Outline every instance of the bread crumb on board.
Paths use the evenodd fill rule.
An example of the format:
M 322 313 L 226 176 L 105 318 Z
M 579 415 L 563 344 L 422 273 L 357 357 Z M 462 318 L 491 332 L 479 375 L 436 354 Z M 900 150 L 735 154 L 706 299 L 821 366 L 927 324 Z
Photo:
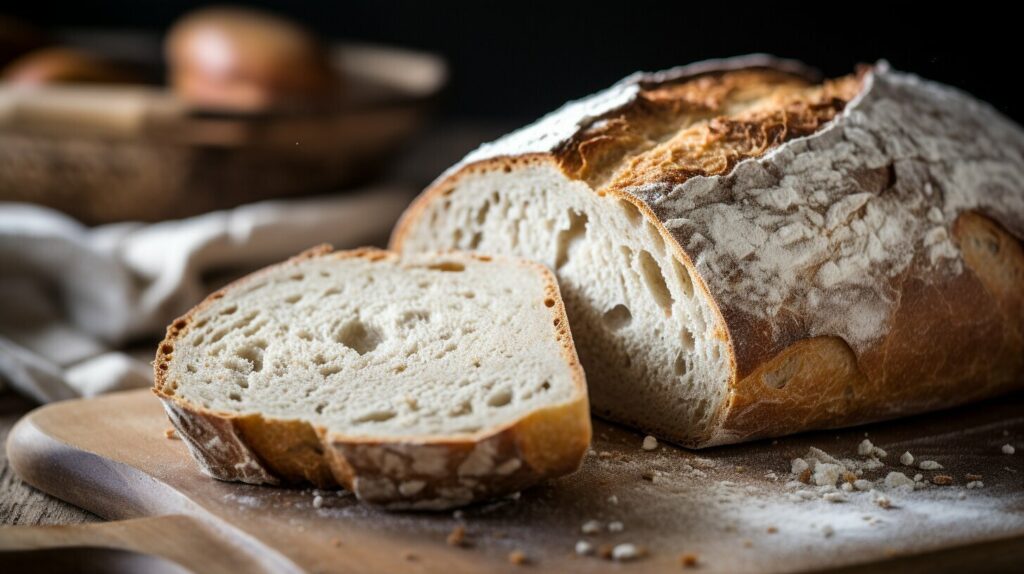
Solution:
M 632 543 L 622 543 L 613 547 L 611 555 L 612 559 L 619 561 L 628 561 L 642 558 L 646 553 L 645 549 Z
M 579 540 L 575 545 L 574 549 L 576 554 L 582 556 L 586 556 L 595 554 L 595 548 L 593 544 L 585 540 Z
M 655 450 L 659 444 L 655 436 L 648 435 L 643 439 L 642 448 L 643 450 L 650 451 Z
M 906 466 L 913 466 L 914 461 L 914 457 L 908 450 L 901 455 L 900 459 L 900 463 Z
M 953 484 L 953 478 L 948 475 L 937 475 L 932 478 L 932 483 L 936 485 L 943 486 L 948 486 Z
M 165 438 L 173 440 L 180 440 L 180 438 L 177 434 L 176 430 L 172 427 L 165 430 L 164 435 L 165 433 Z
M 694 568 L 698 566 L 699 562 L 699 558 L 697 554 L 693 553 L 684 553 L 679 556 L 679 560 L 680 564 L 683 568 Z
M 595 520 L 588 520 L 581 525 L 581 532 L 584 534 L 595 534 L 599 533 L 602 529 L 602 525 L 599 521 Z
M 1009 444 L 1004 444 L 1001 448 L 1001 450 L 1003 454 L 1012 455 L 1015 453 L 1015 447 Z
M 857 453 L 862 456 L 871 456 L 879 458 L 883 458 L 887 456 L 887 452 L 876 446 L 868 439 L 864 439 L 858 446 Z
M 906 486 L 913 487 L 915 481 L 901 472 L 894 471 L 887 474 L 884 481 L 885 486 L 889 488 L 896 488 L 902 486 Z
M 458 547 L 463 547 L 468 545 L 465 527 L 461 525 L 457 525 L 453 529 L 447 536 L 446 541 L 448 545 Z
M 982 481 L 978 480 L 976 481 L 972 481 L 967 483 L 966 486 L 967 489 L 979 489 L 984 487 L 984 483 Z
M 624 524 L 620 521 L 613 521 L 608 523 L 608 532 L 622 532 L 624 529 Z
M 521 550 L 516 549 L 510 552 L 507 556 L 507 560 L 510 564 L 519 566 L 522 565 L 526 565 L 529 561 L 529 560 L 525 553 Z
M 849 499 L 845 493 L 841 492 L 828 492 L 823 495 L 823 500 L 834 503 L 840 503 L 847 502 Z
M 925 470 L 939 470 L 944 468 L 941 464 L 935 461 L 931 460 L 924 460 L 919 463 L 918 468 Z

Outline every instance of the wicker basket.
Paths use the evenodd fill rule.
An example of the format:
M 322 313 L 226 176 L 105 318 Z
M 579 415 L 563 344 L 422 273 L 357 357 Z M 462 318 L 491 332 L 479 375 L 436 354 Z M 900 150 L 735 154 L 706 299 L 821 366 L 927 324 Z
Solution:
M 253 116 L 202 115 L 191 111 L 165 88 L 138 86 L 54 86 L 31 90 L 0 86 L 0 201 L 26 201 L 53 207 L 91 224 L 127 220 L 151 221 L 182 217 L 268 198 L 329 191 L 367 176 L 423 122 L 445 80 L 446 70 L 442 60 L 427 54 L 363 45 L 337 46 L 333 59 L 345 74 L 348 90 L 334 111 L 304 114 Z

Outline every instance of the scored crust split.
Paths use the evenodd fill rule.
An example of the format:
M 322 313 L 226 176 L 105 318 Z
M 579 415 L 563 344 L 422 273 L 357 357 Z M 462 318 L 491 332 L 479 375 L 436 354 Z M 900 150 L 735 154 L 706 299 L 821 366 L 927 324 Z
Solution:
M 217 292 L 169 326 L 155 360 L 155 390 L 176 429 L 205 472 L 218 479 L 260 484 L 311 483 L 319 487 L 343 485 L 365 501 L 397 509 L 442 509 L 515 492 L 541 480 L 575 471 L 588 448 L 591 431 L 585 381 L 553 274 L 539 264 L 514 259 L 453 253 L 404 257 L 374 248 L 335 253 L 323 246 L 242 279 Z
M 689 446 L 709 446 L 826 427 L 851 425 L 951 406 L 1024 386 L 1024 131 L 989 106 L 957 90 L 889 69 L 885 62 L 821 84 L 802 65 L 761 55 L 696 64 L 654 74 L 637 74 L 596 95 L 569 104 L 532 125 L 479 148 L 440 177 L 409 207 L 392 236 L 392 249 L 402 253 L 454 249 L 511 254 L 546 263 L 558 277 L 597 414 Z

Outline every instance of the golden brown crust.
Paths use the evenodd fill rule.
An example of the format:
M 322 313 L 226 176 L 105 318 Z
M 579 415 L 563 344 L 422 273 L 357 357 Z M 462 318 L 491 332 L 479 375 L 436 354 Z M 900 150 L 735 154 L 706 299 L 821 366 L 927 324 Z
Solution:
M 703 75 L 679 84 L 657 85 L 640 91 L 636 102 L 616 115 L 580 132 L 556 152 L 560 167 L 569 176 L 608 190 L 620 190 L 633 186 L 657 183 L 680 183 L 692 177 L 716 175 L 728 172 L 741 160 L 759 156 L 787 141 L 814 133 L 837 115 L 860 90 L 861 77 L 849 76 L 814 85 L 800 77 L 774 70 L 756 69 Z
M 892 327 L 881 343 L 858 358 L 844 341 L 833 336 L 801 340 L 774 356 L 737 383 L 719 429 L 706 445 L 728 443 L 816 428 L 839 427 L 885 419 L 961 404 L 1006 392 L 1019 386 L 1024 367 L 1024 249 L 1019 241 L 991 219 L 970 211 L 958 217 L 953 231 L 968 270 L 944 282 L 907 276 L 902 285 L 903 300 Z
M 518 263 L 536 270 L 545 280 L 554 331 L 573 374 L 576 396 L 569 402 L 539 410 L 507 424 L 475 433 L 448 437 L 390 437 L 386 440 L 342 435 L 302 420 L 284 420 L 253 414 L 212 411 L 193 404 L 175 395 L 176 383 L 167 376 L 176 341 L 187 334 L 195 316 L 226 293 L 278 268 L 271 267 L 247 276 L 218 291 L 170 325 L 156 355 L 154 392 L 164 403 L 170 419 L 203 469 L 214 478 L 255 483 L 308 483 L 321 487 L 344 486 L 366 501 L 394 508 L 441 509 L 513 492 L 544 479 L 572 472 L 579 466 L 590 442 L 590 424 L 585 377 L 577 359 L 563 304 L 554 278 L 544 266 L 524 261 Z M 321 245 L 304 252 L 279 265 L 292 265 L 315 257 L 362 258 L 373 261 L 398 258 L 395 253 L 369 248 L 334 253 L 329 245 Z M 491 262 L 490 256 L 452 253 L 451 257 L 468 257 Z
M 632 203 L 658 231 L 703 292 L 719 319 L 719 335 L 729 343 L 732 376 L 728 397 L 704 436 L 688 442 L 689 446 L 709 446 L 812 429 L 857 424 L 964 403 L 1019 387 L 1024 380 L 1024 262 L 1019 239 L 1003 228 L 1020 229 L 1020 221 L 1004 213 L 961 212 L 954 225 L 937 228 L 953 237 L 964 263 L 964 272 L 942 272 L 919 245 L 908 269 L 883 285 L 898 301 L 885 335 L 854 350 L 841 336 L 812 334 L 807 316 L 784 310 L 770 322 L 742 311 L 708 289 L 690 254 L 664 223 L 668 218 L 687 215 L 652 211 L 657 195 L 638 197 L 638 188 L 655 184 L 677 185 L 694 177 L 730 173 L 740 160 L 760 156 L 795 138 L 817 133 L 862 94 L 868 76 L 864 72 L 812 87 L 795 75 L 759 70 L 705 74 L 667 85 L 644 85 L 637 98 L 590 123 L 547 152 L 529 151 L 520 155 L 471 156 L 473 160 L 434 183 L 409 207 L 392 234 L 391 248 L 398 252 L 430 203 L 451 192 L 465 176 L 486 171 L 511 171 L 529 163 L 555 165 L 567 178 L 585 181 L 596 193 Z M 896 159 L 887 164 L 848 171 L 852 191 L 892 192 Z M 899 80 L 913 86 L 919 79 Z

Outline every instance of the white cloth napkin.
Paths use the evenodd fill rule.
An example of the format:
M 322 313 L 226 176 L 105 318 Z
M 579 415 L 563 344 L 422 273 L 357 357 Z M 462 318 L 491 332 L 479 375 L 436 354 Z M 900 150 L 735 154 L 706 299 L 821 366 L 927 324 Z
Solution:
M 278 261 L 323 241 L 342 249 L 382 240 L 412 195 L 409 189 L 394 187 L 308 199 L 262 202 L 182 220 L 152 224 L 124 223 L 88 228 L 56 211 L 29 204 L 0 203 L 0 381 L 41 403 L 151 384 L 151 366 L 119 350 L 127 341 L 161 335 L 167 324 L 203 298 L 209 289 L 201 279 L 218 270 L 247 271 Z

